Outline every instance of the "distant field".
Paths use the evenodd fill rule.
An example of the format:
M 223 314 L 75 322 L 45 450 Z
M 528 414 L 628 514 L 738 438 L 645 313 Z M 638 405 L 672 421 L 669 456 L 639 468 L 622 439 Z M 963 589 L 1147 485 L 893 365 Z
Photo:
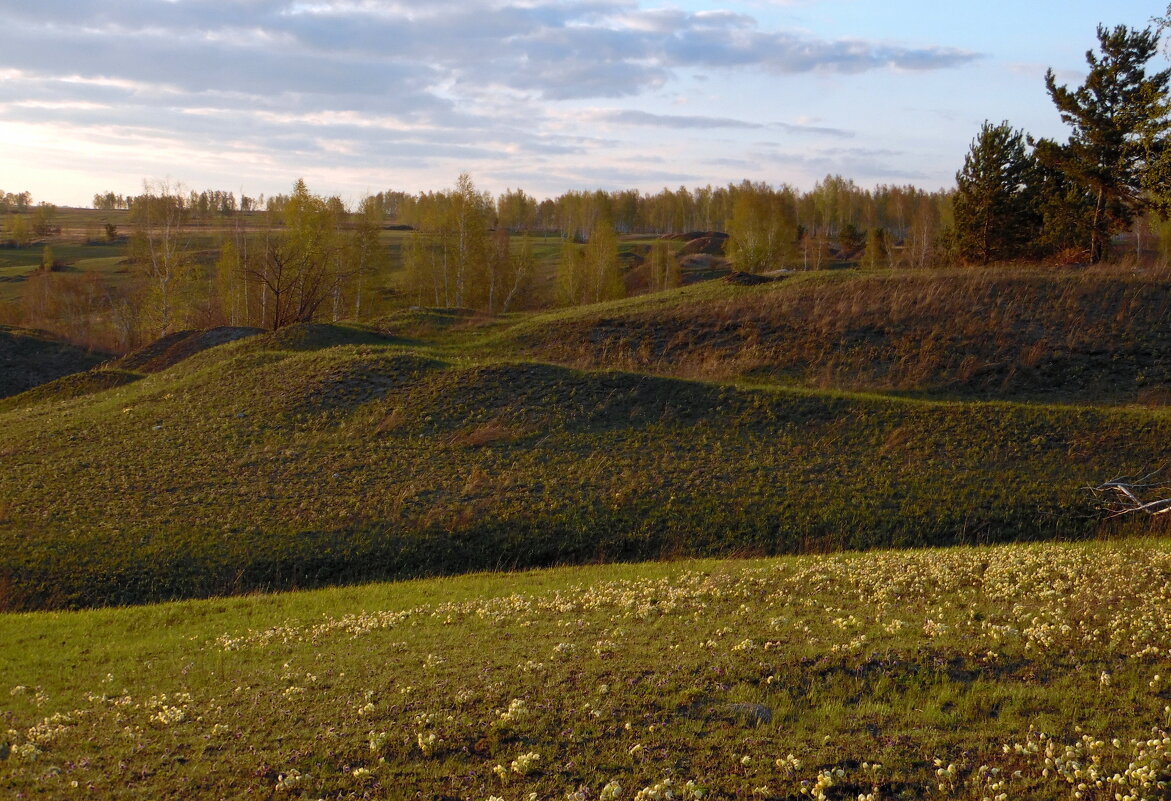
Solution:
M 0 616 L 0 796 L 29 799 L 293 798 L 608 799 L 1108 799 L 1165 799 L 1171 779 L 1171 651 L 1171 553 L 1165 540 L 1111 544 L 1055 544 L 562 569 L 89 612 Z

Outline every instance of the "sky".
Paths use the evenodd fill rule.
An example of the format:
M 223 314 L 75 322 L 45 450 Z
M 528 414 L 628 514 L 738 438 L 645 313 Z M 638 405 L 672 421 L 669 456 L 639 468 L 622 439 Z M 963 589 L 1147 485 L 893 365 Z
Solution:
M 615 0 L 427 0 L 0 0 L 0 189 L 63 205 L 89 205 L 95 192 L 139 193 L 146 181 L 256 195 L 288 192 L 299 177 L 317 194 L 338 195 L 352 205 L 369 192 L 446 190 L 466 171 L 480 189 L 496 193 L 518 187 L 541 199 L 571 190 L 660 189 L 754 180 L 808 189 L 830 173 L 862 185 L 909 184 L 930 190 L 949 186 L 983 120 L 1005 121 L 1032 134 L 1063 139 L 1068 135 L 1046 94 L 1043 74 L 1052 67 L 1060 83 L 1079 84 L 1098 24 L 1144 27 L 1168 6 L 1158 2 L 1065 0 L 745 0 L 726 2 Z

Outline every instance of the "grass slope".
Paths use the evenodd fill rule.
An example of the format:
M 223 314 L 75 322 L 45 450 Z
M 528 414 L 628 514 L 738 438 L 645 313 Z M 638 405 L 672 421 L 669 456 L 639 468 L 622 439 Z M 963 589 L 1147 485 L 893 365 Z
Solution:
M 1171 381 L 1170 280 L 1162 273 L 1137 274 L 1114 267 L 1097 270 L 1062 271 L 1014 266 L 1005 268 L 867 273 L 840 271 L 796 275 L 776 284 L 742 289 L 716 284 L 536 317 L 507 331 L 497 339 L 500 349 L 581 367 L 612 367 L 698 378 L 744 379 L 818 388 L 911 393 L 939 397 L 1093 403 L 1165 403 Z
M 70 374 L 87 370 L 104 360 L 107 355 L 90 352 L 64 342 L 45 332 L 0 325 L 0 398 L 16 395 L 34 387 Z
M 16 799 L 407 799 L 831 799 L 1165 799 L 1171 783 L 1171 650 L 1171 551 L 1160 541 L 1113 544 L 1053 544 L 566 569 L 86 612 L 0 616 L 0 795 Z
M 1160 411 L 927 402 L 872 396 L 730 386 L 621 372 L 585 372 L 542 363 L 484 360 L 469 346 L 428 351 L 362 328 L 311 326 L 248 338 L 198 353 L 160 372 L 105 392 L 0 412 L 6 438 L 0 453 L 0 530 L 7 546 L 0 555 L 0 608 L 18 609 L 134 602 L 492 568 L 683 555 L 768 553 L 1087 535 L 1099 530 L 1099 516 L 1083 487 L 1114 475 L 1166 463 L 1171 421 Z

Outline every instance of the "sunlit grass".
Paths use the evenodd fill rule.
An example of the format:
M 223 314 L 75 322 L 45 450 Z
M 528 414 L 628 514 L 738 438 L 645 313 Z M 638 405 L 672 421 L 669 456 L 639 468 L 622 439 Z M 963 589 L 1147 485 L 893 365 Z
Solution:
M 695 797 L 726 798 L 979 798 L 1164 798 L 1168 779 L 1171 555 L 1161 540 L 1117 544 L 1004 546 L 742 561 L 607 566 L 495 575 L 91 612 L 0 616 L 0 729 L 10 757 L 0 762 L 0 790 L 36 798 L 258 797 L 430 797 L 530 799 Z

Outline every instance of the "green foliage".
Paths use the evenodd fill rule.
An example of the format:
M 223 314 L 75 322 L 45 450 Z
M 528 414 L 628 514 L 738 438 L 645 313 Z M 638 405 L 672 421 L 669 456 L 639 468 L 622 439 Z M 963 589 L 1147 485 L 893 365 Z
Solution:
M 440 306 L 470 306 L 468 294 L 469 280 L 485 271 L 485 262 L 488 251 L 486 237 L 489 226 L 486 218 L 491 208 L 487 197 L 476 190 L 468 174 L 461 174 L 454 190 L 434 196 L 417 212 L 419 233 L 415 235 L 407 262 L 413 284 L 424 299 Z
M 33 211 L 31 228 L 34 235 L 39 238 L 46 238 L 57 232 L 54 222 L 57 214 L 57 206 L 43 202 L 37 205 Z
M 197 275 L 186 238 L 185 224 L 187 209 L 180 187 L 163 182 L 156 184 L 146 183 L 144 194 L 134 198 L 131 211 L 134 232 L 131 236 L 128 255 L 146 289 L 137 322 L 146 340 L 165 335 L 188 325 L 198 289 Z
M 27 218 L 23 215 L 17 214 L 10 217 L 9 228 L 9 236 L 15 242 L 18 247 L 26 247 L 32 242 L 32 233 L 28 225 Z
M 588 266 L 584 249 L 576 245 L 570 244 L 562 247 L 557 271 L 556 280 L 558 301 L 563 305 L 578 305 L 586 302 L 588 295 Z
M 861 265 L 868 269 L 877 269 L 890 266 L 891 260 L 891 246 L 885 229 L 875 227 L 868 230 L 866 241 L 866 246 L 861 259 Z
M 794 259 L 797 234 L 797 225 L 788 206 L 788 198 L 782 194 L 751 186 L 744 186 L 737 193 L 727 225 L 727 232 L 730 238 L 729 253 L 737 270 L 750 273 L 765 272 L 783 267 Z
M 956 175 L 957 189 L 954 201 L 955 244 L 960 258 L 968 262 L 983 263 L 1020 258 L 1035 239 L 1040 222 L 1036 196 L 1036 166 L 1026 149 L 1024 132 L 1013 130 L 1006 121 L 996 126 L 986 121 L 965 158 L 964 166 Z
M 618 257 L 618 238 L 610 219 L 602 219 L 595 226 L 585 247 L 584 254 L 586 276 L 583 299 L 587 302 L 598 302 L 618 299 L 625 296 L 625 285 Z
M 383 206 L 376 198 L 367 196 L 361 202 L 346 256 L 353 271 L 352 289 L 353 301 L 352 318 L 361 319 L 366 308 L 374 279 L 389 268 L 389 252 L 381 241 L 380 235 L 384 214 Z
M 650 278 L 650 287 L 651 291 L 676 288 L 682 284 L 681 270 L 677 258 L 673 255 L 667 242 L 658 238 L 652 245 L 647 261 Z
M 499 197 L 496 203 L 497 218 L 499 226 L 513 233 L 528 232 L 535 226 L 538 212 L 536 200 L 521 189 L 509 189 Z
M 535 261 L 526 235 L 518 253 L 511 246 L 510 229 L 527 225 L 527 196 L 520 192 L 501 200 L 508 219 L 493 232 L 494 207 L 490 195 L 477 191 L 469 175 L 460 174 L 454 191 L 421 196 L 413 201 L 410 217 L 418 229 L 406 247 L 404 259 L 409 290 L 420 302 L 446 307 L 470 308 L 492 313 L 507 311 L 530 296 L 535 278 Z
M 1162 158 L 1168 143 L 1167 136 L 1171 123 L 1167 95 L 1171 69 L 1147 75 L 1146 65 L 1158 51 L 1158 37 L 1151 29 L 1133 30 L 1121 25 L 1110 30 L 1100 25 L 1097 32 L 1101 56 L 1090 51 L 1085 55 L 1089 69 L 1085 83 L 1075 89 L 1057 85 L 1052 69 L 1046 74 L 1046 87 L 1064 122 L 1074 130 L 1066 145 L 1043 139 L 1037 143 L 1036 153 L 1041 162 L 1061 172 L 1082 191 L 1092 209 L 1089 222 L 1089 260 L 1097 264 L 1104 256 L 1112 233 L 1127 229 L 1147 201 L 1142 192 L 1145 186 L 1157 190 L 1157 199 L 1165 196 L 1165 185 L 1158 185 L 1159 172 L 1147 177 L 1150 162 Z
M 345 243 L 341 234 L 338 202 L 311 193 L 303 180 L 297 180 L 291 195 L 270 212 L 279 218 L 281 226 L 270 225 L 262 235 L 262 240 L 245 255 L 236 253 L 241 265 L 240 274 L 244 282 L 252 287 L 254 300 L 248 303 L 249 321 L 274 331 L 294 323 L 309 323 L 331 312 L 333 320 L 340 317 L 354 278 L 354 265 L 346 257 Z M 230 265 L 222 265 L 218 274 L 231 274 Z

